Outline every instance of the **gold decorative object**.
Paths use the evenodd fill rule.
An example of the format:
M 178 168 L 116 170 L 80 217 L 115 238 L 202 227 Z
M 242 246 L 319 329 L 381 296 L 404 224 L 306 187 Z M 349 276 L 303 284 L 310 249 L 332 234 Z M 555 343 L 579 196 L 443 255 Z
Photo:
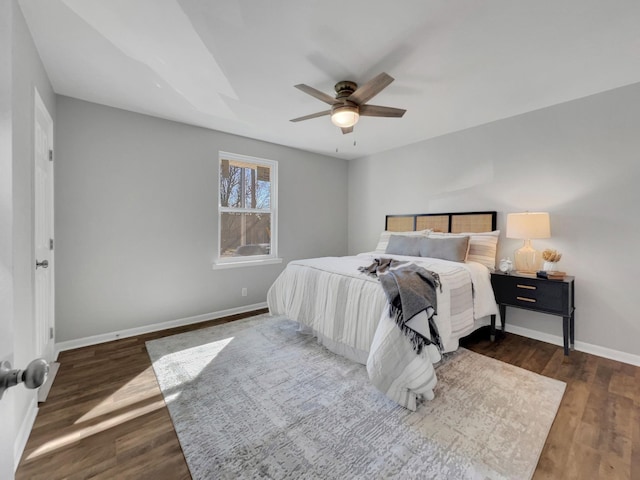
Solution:
M 556 262 L 560 261 L 562 254 L 559 252 L 555 250 L 549 249 L 545 249 L 542 253 L 542 257 L 544 261 L 557 263 Z

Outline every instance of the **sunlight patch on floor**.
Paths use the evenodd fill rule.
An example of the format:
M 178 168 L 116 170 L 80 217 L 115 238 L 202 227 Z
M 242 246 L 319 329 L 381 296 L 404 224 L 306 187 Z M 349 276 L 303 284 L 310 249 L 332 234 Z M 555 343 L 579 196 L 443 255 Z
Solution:
M 183 349 L 172 353 L 159 359 L 154 362 L 159 368 L 168 369 L 174 373 L 166 380 L 167 384 L 162 386 L 165 393 L 173 389 L 179 389 L 181 385 L 192 381 L 196 379 L 206 367 L 214 361 L 224 349 L 228 345 L 234 340 L 234 336 L 218 341 Z M 201 351 L 206 351 L 206 355 L 200 354 Z
M 84 439 L 112 428 L 159 409 L 165 408 L 164 400 L 160 399 L 137 408 L 133 408 L 122 413 L 95 424 L 80 428 L 76 428 L 71 432 L 62 435 L 44 443 L 32 452 L 25 459 L 32 460 L 42 455 L 48 454 Z
M 195 380 L 206 367 L 214 361 L 225 348 L 233 341 L 234 336 L 219 341 L 180 350 L 157 360 L 156 363 L 168 362 L 181 367 L 174 372 L 164 398 L 154 399 L 162 394 L 158 387 L 156 377 L 151 365 L 105 398 L 97 405 L 78 418 L 67 433 L 62 433 L 57 437 L 45 442 L 26 456 L 26 460 L 32 460 L 40 456 L 52 453 L 67 446 L 120 425 L 157 410 L 166 408 L 166 404 L 179 397 L 183 386 Z M 198 355 L 197 351 L 207 349 L 208 355 Z M 155 388 L 143 388 L 150 382 L 155 383 Z
M 149 398 L 151 398 L 159 394 L 159 390 L 146 392 L 143 396 L 139 393 L 140 385 L 150 381 L 156 381 L 152 367 L 148 367 L 144 371 L 137 375 L 121 387 L 115 392 L 104 399 L 100 403 L 76 420 L 73 424 L 77 424 L 85 422 L 141 402 Z M 143 377 L 149 377 L 147 380 Z

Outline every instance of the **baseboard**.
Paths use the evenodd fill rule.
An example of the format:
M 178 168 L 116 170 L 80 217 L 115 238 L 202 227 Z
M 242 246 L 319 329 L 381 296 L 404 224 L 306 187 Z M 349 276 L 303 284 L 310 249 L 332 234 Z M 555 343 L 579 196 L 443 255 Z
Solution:
M 583 352 L 636 366 L 640 366 L 640 355 L 631 354 L 584 342 L 576 341 L 574 346 L 575 350 Z M 505 328 L 507 332 L 512 333 L 530 338 L 552 344 L 562 346 L 564 345 L 562 337 L 533 330 L 518 326 L 507 324 Z
M 54 361 L 49 363 L 49 371 L 47 375 L 46 381 L 38 388 L 37 393 L 37 399 L 38 403 L 45 402 L 47 398 L 56 376 L 60 365 L 59 363 Z
M 22 456 L 37 416 L 38 409 L 35 394 L 30 402 L 26 413 L 24 416 L 17 433 L 14 445 L 14 472 L 18 467 Z
M 125 330 L 107 333 L 56 343 L 55 348 L 56 359 L 59 352 L 107 342 L 120 339 L 153 332 L 202 322 L 265 308 L 267 307 L 266 301 L 261 303 L 219 311 L 175 320 L 142 326 Z

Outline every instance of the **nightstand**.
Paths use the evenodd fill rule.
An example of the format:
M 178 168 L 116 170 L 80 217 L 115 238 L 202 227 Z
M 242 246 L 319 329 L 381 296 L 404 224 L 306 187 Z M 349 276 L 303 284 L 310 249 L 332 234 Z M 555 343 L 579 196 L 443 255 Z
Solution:
M 551 280 L 513 273 L 509 274 L 494 272 L 491 276 L 491 282 L 493 287 L 495 298 L 500 310 L 502 331 L 504 331 L 507 306 L 555 315 L 562 316 L 563 320 L 564 355 L 569 355 L 569 347 L 573 348 L 574 342 L 574 277 L 568 275 L 562 280 Z M 491 319 L 491 339 L 495 339 L 495 314 Z

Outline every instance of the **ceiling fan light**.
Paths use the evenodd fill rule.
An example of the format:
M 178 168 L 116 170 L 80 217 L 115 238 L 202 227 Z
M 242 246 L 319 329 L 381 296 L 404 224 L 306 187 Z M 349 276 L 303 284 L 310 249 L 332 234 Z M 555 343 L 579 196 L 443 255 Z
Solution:
M 359 115 L 357 107 L 347 106 L 335 108 L 331 116 L 331 120 L 333 124 L 341 128 L 351 127 L 357 123 L 359 119 Z

